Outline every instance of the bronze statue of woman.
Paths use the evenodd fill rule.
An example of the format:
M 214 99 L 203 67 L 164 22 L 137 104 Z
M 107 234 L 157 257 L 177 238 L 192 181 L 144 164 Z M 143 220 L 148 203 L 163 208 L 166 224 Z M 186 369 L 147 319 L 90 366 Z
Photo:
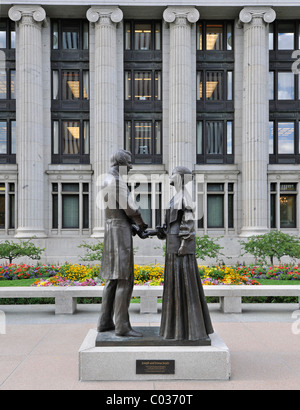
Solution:
M 194 215 L 191 196 L 189 196 L 185 185 L 192 182 L 192 173 L 188 168 L 182 167 L 176 167 L 173 171 L 171 178 L 171 184 L 176 188 L 176 194 L 171 200 L 165 216 L 165 225 L 157 228 L 159 239 L 166 239 L 166 249 L 162 314 L 160 331 L 160 335 L 165 339 L 197 341 L 198 340 L 207 339 L 209 334 L 214 333 L 207 304 L 204 293 L 195 254 L 195 232 Z

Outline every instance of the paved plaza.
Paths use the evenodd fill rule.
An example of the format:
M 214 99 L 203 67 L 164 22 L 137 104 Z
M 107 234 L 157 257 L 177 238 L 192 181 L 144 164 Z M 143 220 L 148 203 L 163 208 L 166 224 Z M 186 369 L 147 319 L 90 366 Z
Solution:
M 5 312 L 6 326 L 6 334 L 0 334 L 0 390 L 115 390 L 163 390 L 167 391 L 192 390 L 238 390 L 242 389 L 293 390 L 300 388 L 300 313 L 298 304 L 270 304 L 266 305 L 252 304 L 243 305 L 243 314 L 225 314 L 220 312 L 218 304 L 210 304 L 209 306 L 215 330 L 227 345 L 231 354 L 232 375 L 230 381 L 188 381 L 96 382 L 79 382 L 78 377 L 78 351 L 89 330 L 96 327 L 100 305 L 79 305 L 76 315 L 54 315 L 54 305 L 0 306 L 0 311 Z M 157 326 L 160 322 L 160 311 L 156 314 L 139 314 L 139 304 L 131 304 L 131 323 L 136 326 Z

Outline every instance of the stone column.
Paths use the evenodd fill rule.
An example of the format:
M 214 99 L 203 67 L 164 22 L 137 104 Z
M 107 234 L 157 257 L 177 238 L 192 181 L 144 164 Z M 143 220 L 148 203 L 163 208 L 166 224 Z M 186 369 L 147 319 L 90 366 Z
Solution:
M 192 24 L 197 22 L 200 16 L 198 10 L 192 7 L 179 7 L 168 7 L 164 12 L 163 17 L 166 22 L 170 24 L 170 48 L 169 81 L 169 173 L 176 166 L 185 166 L 192 169 L 195 162 L 196 156 L 194 149 L 196 138 L 192 131 L 192 122 L 193 120 L 192 113 L 195 108 L 193 104 L 192 85 L 196 80 L 192 78 L 192 57 L 191 38 Z
M 104 221 L 103 210 L 96 205 L 101 198 L 100 190 L 103 180 L 103 176 L 106 175 L 110 167 L 110 158 L 114 151 L 122 147 L 118 147 L 118 135 L 117 72 L 117 23 L 121 22 L 123 18 L 122 10 L 117 7 L 101 6 L 103 7 L 91 7 L 87 12 L 87 17 L 90 22 L 95 24 L 95 70 L 94 93 L 95 97 L 94 110 L 94 132 L 95 146 L 94 159 L 95 191 L 94 225 L 93 234 L 94 237 L 102 237 L 104 232 Z
M 17 76 L 17 98 L 16 109 L 17 131 L 17 154 L 18 176 L 18 223 L 16 236 L 26 238 L 34 236 L 38 238 L 45 237 L 44 222 L 44 170 L 43 159 L 44 155 L 43 138 L 43 92 L 42 75 L 43 71 L 42 56 L 42 24 L 46 17 L 44 9 L 38 6 L 23 6 L 15 5 L 9 11 L 9 18 L 18 23 L 16 56 Z
M 267 169 L 269 161 L 268 144 L 269 103 L 268 94 L 268 79 L 269 65 L 268 32 L 269 24 L 275 20 L 276 16 L 274 10 L 268 7 L 245 7 L 240 14 L 240 20 L 244 25 L 244 61 L 243 74 L 244 78 L 243 91 L 243 166 L 242 170 L 243 198 L 243 221 L 242 236 L 249 236 L 262 234 L 268 231 L 269 219 L 268 204 Z

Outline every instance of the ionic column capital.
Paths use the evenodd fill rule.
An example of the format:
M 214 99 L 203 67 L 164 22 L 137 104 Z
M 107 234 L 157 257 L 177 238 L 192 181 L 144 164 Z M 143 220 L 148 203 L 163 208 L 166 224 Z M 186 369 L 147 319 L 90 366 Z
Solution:
M 164 11 L 163 16 L 165 22 L 169 23 L 186 24 L 187 22 L 191 23 L 195 23 L 199 20 L 200 16 L 199 12 L 196 8 L 192 7 L 184 7 L 179 6 L 175 7 L 169 7 Z
M 16 22 L 20 22 L 23 18 L 28 20 L 29 19 L 34 22 L 37 23 L 42 23 L 46 21 L 46 13 L 44 9 L 40 6 L 28 5 L 13 5 L 15 6 L 11 7 L 8 14 L 10 19 Z
M 275 21 L 276 17 L 276 12 L 270 7 L 243 7 L 245 8 L 241 11 L 239 16 L 240 22 L 245 24 L 252 23 L 257 19 L 260 19 L 269 24 Z
M 94 6 L 96 7 L 91 7 L 87 12 L 87 18 L 90 22 L 95 23 L 99 22 L 100 23 L 104 21 L 105 22 L 109 21 L 110 23 L 114 23 L 116 24 L 121 22 L 123 18 L 123 14 L 122 10 L 118 7 L 104 6 L 100 7 Z

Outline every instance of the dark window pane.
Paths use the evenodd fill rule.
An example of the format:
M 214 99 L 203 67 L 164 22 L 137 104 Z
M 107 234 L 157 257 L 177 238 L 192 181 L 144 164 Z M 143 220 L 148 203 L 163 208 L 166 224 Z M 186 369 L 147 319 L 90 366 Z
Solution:
M 89 196 L 87 195 L 83 195 L 83 228 L 85 229 L 89 228 Z
M 70 50 L 75 49 L 79 49 L 79 28 L 71 27 L 67 27 L 63 29 L 62 37 L 63 45 L 63 49 L 67 49 Z
M 271 228 L 276 228 L 276 195 L 272 194 L 271 197 L 271 220 L 270 222 Z
M 293 72 L 279 72 L 278 75 L 278 100 L 294 100 L 295 96 L 295 76 Z
M 79 195 L 63 195 L 62 198 L 63 215 L 62 228 L 66 229 L 79 228 Z
M 147 155 L 152 154 L 151 150 L 152 128 L 152 122 L 148 121 L 149 122 L 135 122 L 135 154 L 142 154 Z
M 4 22 L 0 22 L 0 49 L 5 49 L 7 46 L 7 40 L 6 23 Z
M 0 229 L 4 229 L 5 227 L 5 184 L 2 184 L 1 182 L 0 187 Z
M 200 23 L 197 27 L 197 50 L 203 50 L 203 25 L 201 24 Z
M 156 121 L 155 124 L 155 154 L 157 155 L 161 155 L 161 151 L 162 137 L 161 132 L 162 134 L 161 125 L 162 125 L 160 121 Z
M 281 195 L 280 198 L 280 222 L 281 228 L 296 228 L 296 196 L 294 195 Z
M 65 71 L 65 69 L 62 73 L 62 99 L 67 100 L 76 100 L 80 99 L 80 75 L 79 71 Z
M 234 195 L 230 194 L 229 196 L 228 194 L 228 228 L 234 228 Z
M 15 195 L 9 195 L 9 229 L 15 229 Z
M 134 30 L 135 38 L 135 50 L 151 50 L 152 48 L 152 29 L 151 24 L 135 24 L 135 32 Z
M 52 198 L 52 227 L 53 229 L 57 229 L 58 227 L 58 195 L 53 195 Z
M 206 153 L 209 154 L 223 154 L 223 123 L 221 122 L 206 122 Z
M 224 206 L 224 196 L 222 195 L 209 195 L 207 198 L 207 224 L 208 228 L 223 228 L 224 226 L 224 218 L 223 214 Z
M 73 183 L 69 184 L 62 184 L 62 191 L 65 192 L 79 192 L 79 184 Z
M 223 192 L 224 190 L 224 184 L 214 183 L 211 183 L 207 184 L 207 191 L 210 192 Z
M 5 121 L 1 121 L 0 124 L 0 154 L 7 154 L 7 122 Z
M 295 36 L 294 31 L 295 31 L 294 26 L 293 24 L 289 24 L 283 23 L 278 25 L 278 49 L 281 50 L 294 50 L 294 40 Z
M 295 152 L 295 147 L 294 140 L 295 136 L 294 123 L 278 123 L 278 154 L 294 154 Z
M 212 100 L 210 101 L 218 100 L 222 100 L 223 98 L 223 73 L 221 72 L 207 72 L 206 75 L 206 96 L 207 100 Z
M 269 153 L 270 155 L 274 154 L 274 125 L 273 121 L 270 121 L 269 124 Z
M 1 69 L 0 72 L 0 99 L 7 99 L 7 75 L 5 70 Z
M 206 30 L 206 49 L 209 50 L 223 50 L 223 25 L 216 24 L 216 25 L 212 24 L 208 24 Z
M 145 101 L 147 100 L 151 100 L 152 96 L 152 85 L 151 72 L 149 71 L 145 71 L 141 72 L 135 72 L 134 81 L 134 90 L 135 100 Z
M 72 155 L 79 154 L 80 152 L 80 122 L 76 121 L 72 122 L 63 122 L 62 133 L 63 150 L 63 154 Z

